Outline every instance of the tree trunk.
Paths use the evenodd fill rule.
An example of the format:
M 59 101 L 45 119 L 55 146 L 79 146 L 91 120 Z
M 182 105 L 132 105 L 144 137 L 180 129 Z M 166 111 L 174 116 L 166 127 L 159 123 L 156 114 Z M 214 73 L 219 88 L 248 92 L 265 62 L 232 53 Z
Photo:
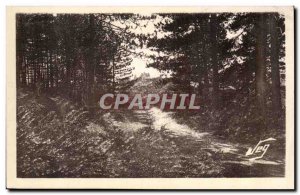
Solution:
M 258 29 L 256 43 L 256 57 L 255 78 L 256 90 L 257 108 L 259 113 L 262 118 L 265 119 L 266 115 L 266 44 L 267 36 L 265 27 L 266 25 L 266 19 L 264 14 L 260 14 L 259 17 Z
M 53 64 L 52 60 L 53 62 L 52 57 L 53 59 L 52 55 L 52 51 L 50 49 L 49 53 L 50 51 L 50 57 L 48 67 L 49 65 L 50 71 L 50 79 L 49 77 L 50 81 L 50 86 L 53 90 L 54 86 L 54 71 Z M 48 88 L 48 83 L 47 86 Z
M 276 115 L 280 114 L 282 110 L 281 103 L 280 83 L 280 79 L 279 60 L 279 48 L 278 37 L 279 39 L 278 27 L 276 17 L 276 15 L 272 14 L 270 16 L 270 26 L 271 46 L 271 55 L 270 59 L 271 63 L 271 69 L 272 89 L 272 103 L 273 113 Z
M 94 86 L 94 78 L 95 60 L 95 18 L 94 14 L 90 14 L 89 17 L 89 40 L 88 39 L 89 45 L 89 52 L 87 56 L 88 56 L 87 73 L 87 102 L 86 100 L 87 105 L 90 109 L 90 111 L 93 104 L 93 96 L 94 90 L 93 92 Z
M 211 53 L 212 73 L 212 90 L 213 88 L 212 95 L 212 105 L 214 109 L 218 109 L 219 99 L 219 88 L 218 69 L 219 68 L 218 61 L 218 50 L 216 29 L 217 27 L 216 15 L 215 14 L 211 14 L 210 21 L 210 37 L 211 49 Z

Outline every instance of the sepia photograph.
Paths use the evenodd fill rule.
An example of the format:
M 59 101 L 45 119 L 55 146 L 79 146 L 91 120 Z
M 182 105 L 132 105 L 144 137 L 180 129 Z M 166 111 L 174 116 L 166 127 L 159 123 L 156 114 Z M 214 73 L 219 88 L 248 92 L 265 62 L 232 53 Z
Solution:
M 7 43 L 8 47 L 7 88 L 7 174 L 8 188 L 61 188 L 182 189 L 237 189 L 241 188 L 258 189 L 294 189 L 294 52 L 293 7 L 245 7 L 201 8 L 113 7 L 109 8 L 59 7 L 8 7 L 7 12 Z M 213 181 L 221 185 L 213 187 Z M 266 178 L 271 182 L 266 184 Z

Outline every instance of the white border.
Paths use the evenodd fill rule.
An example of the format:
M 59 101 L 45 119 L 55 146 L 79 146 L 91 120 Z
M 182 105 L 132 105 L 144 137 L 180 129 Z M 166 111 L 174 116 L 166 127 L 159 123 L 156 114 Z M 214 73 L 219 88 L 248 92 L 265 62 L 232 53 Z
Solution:
M 144 189 L 239 189 L 292 189 L 294 186 L 294 109 L 294 65 L 293 8 L 291 7 L 195 7 L 45 7 L 7 7 L 7 91 L 7 184 L 7 188 L 49 188 L 64 189 L 68 188 L 79 189 L 85 188 L 94 189 Z M 236 12 L 274 12 L 274 10 L 284 14 L 287 20 L 286 25 L 286 57 L 286 70 L 287 96 L 286 94 L 287 121 L 286 125 L 287 131 L 286 136 L 287 140 L 286 171 L 286 176 L 283 178 L 266 178 L 256 178 L 194 178 L 182 179 L 173 178 L 161 179 L 156 178 L 134 179 L 115 179 L 111 178 L 83 179 L 40 179 L 24 179 L 16 178 L 16 107 L 15 58 L 15 34 L 14 15 L 19 12 L 26 13 L 82 13 L 133 12 L 137 13 L 144 12 Z

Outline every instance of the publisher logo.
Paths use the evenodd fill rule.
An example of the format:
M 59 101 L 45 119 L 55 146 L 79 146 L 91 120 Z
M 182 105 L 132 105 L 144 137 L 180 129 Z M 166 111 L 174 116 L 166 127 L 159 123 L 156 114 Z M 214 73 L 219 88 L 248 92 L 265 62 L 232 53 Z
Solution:
M 246 153 L 245 156 L 249 157 L 249 160 L 252 161 L 263 158 L 263 157 L 266 153 L 269 147 L 270 147 L 270 143 L 276 140 L 277 139 L 271 138 L 267 138 L 269 139 L 262 140 L 258 142 L 258 143 L 252 150 L 251 146 Z

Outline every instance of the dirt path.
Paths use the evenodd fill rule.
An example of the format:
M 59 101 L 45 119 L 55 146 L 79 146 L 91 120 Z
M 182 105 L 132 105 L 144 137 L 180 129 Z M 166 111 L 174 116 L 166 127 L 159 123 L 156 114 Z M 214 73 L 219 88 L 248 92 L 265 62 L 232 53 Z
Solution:
M 249 177 L 284 176 L 283 162 L 266 160 L 249 161 L 245 156 L 248 147 L 236 144 L 227 143 L 214 137 L 211 133 L 192 129 L 186 125 L 180 124 L 172 117 L 173 112 L 164 112 L 157 108 L 152 108 L 149 110 L 133 111 L 127 120 L 120 122 L 115 120 L 114 125 L 123 131 L 125 135 L 124 137 L 130 138 L 130 141 L 125 141 L 122 149 L 115 154 L 114 159 L 119 162 L 119 166 L 125 168 L 121 170 L 117 169 L 115 176 L 146 177 Z M 124 151 L 127 154 L 124 160 Z
M 238 144 L 233 144 L 217 138 L 209 132 L 199 129 L 194 129 L 177 121 L 171 112 L 164 112 L 157 108 L 153 108 L 149 110 L 138 110 L 130 111 L 126 110 L 110 111 L 91 119 L 86 110 L 74 108 L 71 103 L 61 98 L 33 98 L 27 95 L 20 95 L 22 105 L 18 105 L 18 120 L 19 124 L 17 137 L 18 149 L 22 155 L 18 157 L 19 175 L 26 177 L 102 177 L 106 178 L 111 177 L 126 178 L 143 177 L 147 178 L 152 177 L 250 177 L 284 176 L 284 163 L 275 159 L 265 158 L 251 162 L 244 157 L 249 146 Z M 60 106 L 69 107 L 64 118 L 60 118 Z

